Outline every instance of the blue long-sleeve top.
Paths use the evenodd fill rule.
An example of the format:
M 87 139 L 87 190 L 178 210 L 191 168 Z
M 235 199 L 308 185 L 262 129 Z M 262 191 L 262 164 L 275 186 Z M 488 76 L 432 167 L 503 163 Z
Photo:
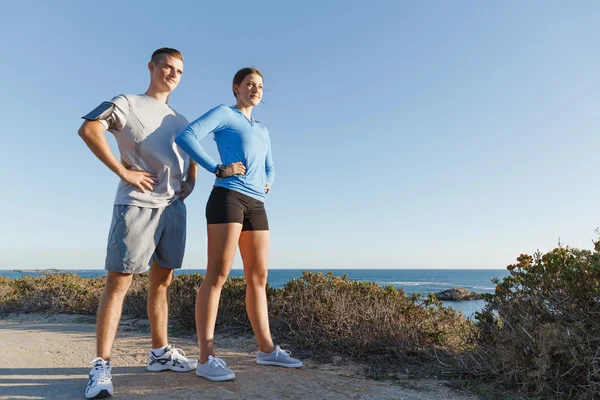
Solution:
M 272 160 L 270 138 L 267 128 L 258 121 L 249 119 L 236 108 L 223 105 L 219 105 L 189 124 L 175 139 L 175 143 L 195 161 L 211 173 L 215 173 L 219 163 L 209 156 L 199 143 L 206 135 L 213 133 L 217 146 L 221 162 L 227 165 L 234 162 L 242 162 L 246 168 L 245 174 L 215 180 L 215 185 L 242 193 L 263 202 L 265 197 L 265 187 L 267 183 L 271 186 L 274 180 L 275 172 Z

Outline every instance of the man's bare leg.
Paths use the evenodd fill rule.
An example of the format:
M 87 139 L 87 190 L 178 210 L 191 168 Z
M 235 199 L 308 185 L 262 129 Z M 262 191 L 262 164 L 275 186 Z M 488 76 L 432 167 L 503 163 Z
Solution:
M 149 277 L 150 281 L 147 304 L 147 309 L 151 330 L 152 344 L 152 348 L 157 349 L 168 345 L 168 324 L 169 302 L 169 287 L 172 281 L 173 273 L 173 269 L 161 267 L 155 260 L 149 272 Z
M 123 302 L 132 281 L 132 274 L 127 274 L 108 271 L 105 287 L 102 294 L 98 308 L 96 326 L 97 350 L 97 356 L 105 360 L 110 360 L 112 348 L 122 313 Z

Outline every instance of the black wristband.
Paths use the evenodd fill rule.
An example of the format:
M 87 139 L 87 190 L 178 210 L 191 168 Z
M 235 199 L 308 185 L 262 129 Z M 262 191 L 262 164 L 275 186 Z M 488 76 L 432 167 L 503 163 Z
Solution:
M 226 169 L 226 166 L 223 164 L 218 164 L 217 168 L 215 172 L 215 174 L 217 177 L 218 178 L 222 178 L 223 173 Z

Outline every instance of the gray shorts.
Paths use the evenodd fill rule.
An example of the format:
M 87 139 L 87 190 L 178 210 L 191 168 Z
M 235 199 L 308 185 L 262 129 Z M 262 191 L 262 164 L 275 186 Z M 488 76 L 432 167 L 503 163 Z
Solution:
M 109 234 L 105 267 L 107 271 L 126 273 L 141 273 L 147 271 L 155 259 L 160 266 L 171 269 L 181 268 L 184 254 L 186 237 L 186 208 L 183 202 L 177 200 L 168 206 L 161 208 L 151 208 L 126 205 L 115 205 Z

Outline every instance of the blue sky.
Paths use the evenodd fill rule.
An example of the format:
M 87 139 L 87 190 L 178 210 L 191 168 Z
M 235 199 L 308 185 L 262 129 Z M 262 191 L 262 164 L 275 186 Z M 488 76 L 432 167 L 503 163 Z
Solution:
M 365 2 L 348 1 L 266 2 L 141 2 L 24 1 L 5 3 L 0 21 L 2 148 L 0 269 L 27 268 L 102 269 L 117 178 L 92 155 L 77 134 L 81 115 L 119 93 L 144 93 L 149 81 L 146 65 L 153 50 L 167 45 L 183 51 L 186 70 L 169 104 L 191 120 L 218 104 L 232 104 L 231 79 L 238 69 L 252 65 L 264 71 L 267 93 L 252 115 L 269 127 L 277 176 L 266 205 L 272 230 L 271 268 L 503 268 L 520 254 L 549 249 L 561 243 L 589 249 L 598 221 L 598 166 L 600 98 L 599 2 L 585 1 L 569 4 L 557 1 Z M 195 191 L 188 200 L 188 239 L 185 268 L 204 268 L 206 243 L 204 211 L 213 176 L 201 171 Z M 213 140 L 205 139 L 202 144 L 216 157 Z

